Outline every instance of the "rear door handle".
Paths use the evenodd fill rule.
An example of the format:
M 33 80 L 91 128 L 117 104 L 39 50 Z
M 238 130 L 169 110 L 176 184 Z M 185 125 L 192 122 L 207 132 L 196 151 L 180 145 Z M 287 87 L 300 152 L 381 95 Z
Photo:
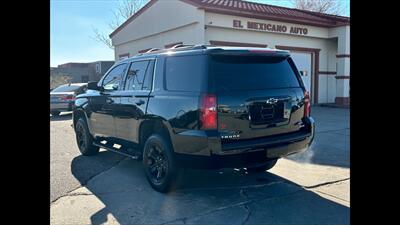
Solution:
M 114 100 L 112 99 L 107 98 L 106 101 L 106 103 L 110 104 L 114 103 Z
M 139 100 L 134 103 L 139 106 L 140 105 L 144 104 L 146 102 L 143 100 Z

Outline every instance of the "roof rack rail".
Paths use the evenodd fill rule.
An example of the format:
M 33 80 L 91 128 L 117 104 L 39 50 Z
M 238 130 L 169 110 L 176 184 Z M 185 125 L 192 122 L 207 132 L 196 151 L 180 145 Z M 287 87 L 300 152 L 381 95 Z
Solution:
M 182 44 L 178 44 L 173 46 L 169 49 L 175 49 L 185 47 L 192 47 L 195 45 L 186 45 Z
M 152 48 L 145 52 L 140 53 L 136 54 L 139 56 L 141 55 L 150 53 L 155 52 L 162 52 L 171 51 L 190 50 L 203 49 L 207 49 L 207 46 L 212 46 L 210 45 L 190 45 L 178 44 L 170 48 L 166 48 L 162 49 L 158 48 Z
M 192 47 L 195 49 L 206 49 L 208 48 L 206 47 L 210 45 L 195 45 Z
M 157 48 L 153 48 L 149 49 L 149 50 L 144 53 L 147 53 L 161 50 L 163 49 Z

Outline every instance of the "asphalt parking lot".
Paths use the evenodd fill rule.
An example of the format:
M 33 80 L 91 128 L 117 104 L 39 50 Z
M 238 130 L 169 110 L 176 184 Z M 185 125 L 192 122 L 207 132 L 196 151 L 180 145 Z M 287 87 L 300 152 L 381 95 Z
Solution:
M 95 157 L 80 156 L 71 125 L 71 114 L 63 114 L 58 117 L 51 117 L 51 179 L 50 200 L 51 224 L 350 224 L 350 169 L 349 110 L 340 108 L 312 107 L 312 114 L 317 124 L 315 141 L 308 151 L 279 160 L 276 166 L 271 170 L 262 174 L 247 174 L 245 170 L 237 169 L 226 169 L 218 171 L 208 171 L 192 170 L 185 173 L 178 183 L 177 190 L 167 194 L 161 194 L 154 191 L 147 182 L 140 162 L 127 159 L 114 153 L 102 151 Z

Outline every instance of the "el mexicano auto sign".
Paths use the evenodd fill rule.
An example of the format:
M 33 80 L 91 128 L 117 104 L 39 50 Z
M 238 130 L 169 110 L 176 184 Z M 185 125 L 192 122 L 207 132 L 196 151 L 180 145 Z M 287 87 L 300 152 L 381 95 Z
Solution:
M 289 27 L 285 25 L 281 24 L 265 23 L 261 23 L 257 22 L 247 21 L 246 28 L 247 29 L 257 30 L 273 32 L 284 33 L 299 35 L 307 35 L 309 30 L 305 27 L 301 27 L 291 26 Z M 233 27 L 238 28 L 244 28 L 244 27 L 241 20 L 233 20 Z

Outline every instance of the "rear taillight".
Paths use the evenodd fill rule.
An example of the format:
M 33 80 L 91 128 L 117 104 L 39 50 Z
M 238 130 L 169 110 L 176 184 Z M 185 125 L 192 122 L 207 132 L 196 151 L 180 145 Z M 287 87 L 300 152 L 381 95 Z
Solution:
M 201 100 L 200 111 L 200 119 L 199 117 L 200 123 L 200 128 L 203 129 L 217 129 L 217 100 L 215 95 L 213 94 L 208 94 L 204 96 L 203 96 Z
M 64 96 L 60 99 L 65 100 L 75 100 L 75 96 L 73 95 L 67 95 L 65 96 Z
M 310 96 L 308 91 L 305 91 L 304 96 L 304 117 L 309 117 L 310 115 L 311 108 L 310 105 L 311 105 L 310 100 Z

